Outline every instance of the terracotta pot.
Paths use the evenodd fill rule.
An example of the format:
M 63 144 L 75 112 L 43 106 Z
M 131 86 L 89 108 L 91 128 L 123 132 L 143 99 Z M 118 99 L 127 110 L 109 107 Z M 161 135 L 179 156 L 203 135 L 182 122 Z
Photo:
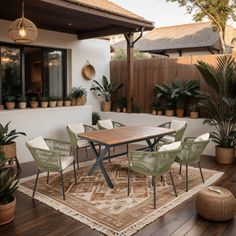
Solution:
M 49 101 L 49 107 L 53 108 L 56 107 L 56 101 Z
M 19 109 L 25 109 L 26 107 L 26 102 L 19 102 Z
M 13 201 L 7 204 L 2 205 L 1 203 L 0 206 L 0 225 L 2 225 L 6 224 L 10 222 L 14 219 L 15 210 L 16 206 L 16 199 L 13 195 Z
M 195 112 L 191 111 L 190 114 L 190 118 L 195 119 L 199 117 L 199 112 Z
M 184 117 L 184 109 L 176 109 L 176 116 L 179 117 Z
M 156 115 L 156 110 L 152 110 L 151 114 L 152 112 L 152 115 Z
M 116 112 L 121 112 L 121 109 L 120 108 L 116 108 Z
M 47 108 L 48 106 L 48 102 L 47 101 L 45 102 L 41 102 L 41 107 L 43 108 Z
M 109 112 L 111 109 L 111 101 L 103 101 L 102 104 L 102 111 L 107 112 Z
M 159 111 L 157 111 L 157 115 L 163 115 L 163 111 L 161 110 Z
M 235 160 L 235 149 L 234 147 L 230 148 L 223 148 L 219 146 L 216 146 L 216 160 L 218 163 L 225 164 L 232 164 Z
M 38 107 L 39 103 L 40 102 L 35 101 L 31 101 L 30 104 L 31 108 L 33 108 L 34 109 Z
M 71 106 L 75 106 L 75 98 L 72 98 L 71 101 Z
M 3 110 L 4 109 L 4 105 L 1 104 L 0 106 L 0 110 Z
M 0 145 L 0 151 L 4 152 L 5 156 L 6 159 L 10 159 L 16 157 L 16 143 L 14 142 L 10 143 L 12 144 Z
M 122 107 L 122 112 L 126 113 L 127 112 L 127 108 L 125 106 L 123 109 Z
M 76 98 L 75 99 L 75 105 L 78 106 L 78 105 L 82 105 L 82 97 L 78 97 Z
M 171 117 L 169 116 L 174 116 L 174 110 L 165 110 L 165 115 Z
M 13 110 L 15 107 L 15 102 L 6 102 L 6 108 L 9 110 Z
M 69 100 L 65 101 L 64 102 L 64 106 L 71 106 L 71 101 Z
M 63 101 L 61 100 L 56 102 L 56 106 L 61 107 L 63 106 Z

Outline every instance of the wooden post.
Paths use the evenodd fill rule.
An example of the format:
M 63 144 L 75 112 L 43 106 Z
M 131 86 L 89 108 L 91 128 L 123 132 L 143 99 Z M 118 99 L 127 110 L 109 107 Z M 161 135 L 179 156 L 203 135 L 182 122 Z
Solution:
M 134 70 L 133 53 L 133 38 L 134 34 L 132 33 L 128 33 L 126 34 L 127 46 L 127 102 L 128 106 L 127 109 L 129 113 L 132 112 L 133 100 L 134 74 Z

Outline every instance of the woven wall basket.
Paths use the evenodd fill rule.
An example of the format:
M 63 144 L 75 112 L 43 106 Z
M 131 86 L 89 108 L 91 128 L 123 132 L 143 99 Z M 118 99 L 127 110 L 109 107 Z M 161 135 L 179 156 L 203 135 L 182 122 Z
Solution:
M 95 76 L 96 72 L 94 67 L 90 64 L 86 64 L 82 69 L 82 75 L 84 79 L 89 80 L 93 79 Z

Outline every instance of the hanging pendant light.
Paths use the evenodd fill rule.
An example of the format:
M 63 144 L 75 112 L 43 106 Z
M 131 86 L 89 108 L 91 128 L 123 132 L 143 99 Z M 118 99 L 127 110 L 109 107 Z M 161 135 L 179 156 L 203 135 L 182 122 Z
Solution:
M 38 35 L 38 31 L 36 26 L 33 22 L 28 19 L 27 20 L 24 16 L 24 1 L 22 1 L 22 17 L 15 20 L 11 25 L 9 29 L 9 35 L 11 39 L 17 43 L 31 43 L 35 41 Z

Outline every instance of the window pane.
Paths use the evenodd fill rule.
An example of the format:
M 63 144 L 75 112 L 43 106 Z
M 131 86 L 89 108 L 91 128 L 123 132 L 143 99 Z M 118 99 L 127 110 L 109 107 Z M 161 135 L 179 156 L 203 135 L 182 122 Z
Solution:
M 2 46 L 1 49 L 1 72 L 0 70 L 1 76 L 0 76 L 2 84 L 1 82 L 2 89 L 1 90 L 2 94 L 2 98 L 5 99 L 6 96 L 21 96 L 22 92 L 22 82 L 21 78 L 20 59 L 20 49 L 18 48 Z

